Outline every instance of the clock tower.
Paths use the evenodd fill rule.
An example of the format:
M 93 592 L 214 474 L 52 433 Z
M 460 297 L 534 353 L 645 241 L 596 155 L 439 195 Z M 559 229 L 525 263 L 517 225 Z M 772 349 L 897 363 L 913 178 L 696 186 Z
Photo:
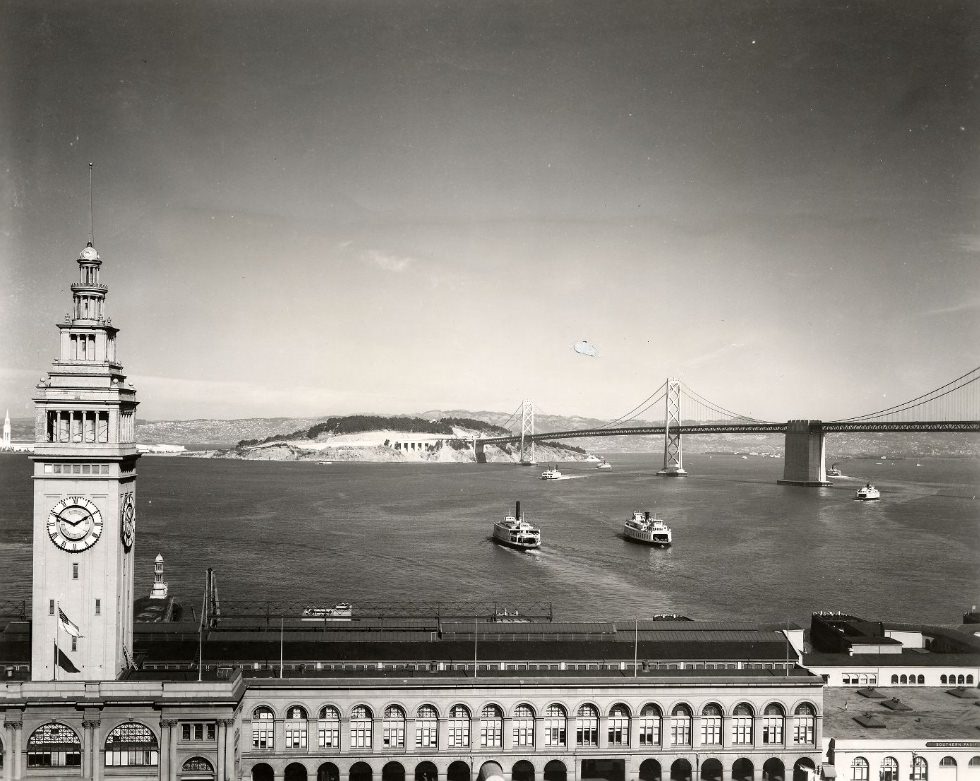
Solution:
M 78 256 L 79 280 L 72 284 L 73 309 L 59 325 L 61 353 L 35 390 L 35 411 L 33 555 L 32 680 L 112 680 L 131 663 L 133 627 L 133 582 L 136 464 L 139 455 L 135 446 L 136 389 L 127 384 L 116 356 L 116 330 L 106 316 L 104 306 L 108 288 L 99 278 L 102 261 L 91 241 Z

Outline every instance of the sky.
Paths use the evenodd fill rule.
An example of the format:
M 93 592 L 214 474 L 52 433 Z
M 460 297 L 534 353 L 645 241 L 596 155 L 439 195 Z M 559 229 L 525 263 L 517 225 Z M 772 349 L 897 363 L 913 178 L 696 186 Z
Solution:
M 120 357 L 147 419 L 410 413 L 438 409 L 510 411 L 529 398 L 541 413 L 616 418 L 674 376 L 717 405 L 760 419 L 835 418 L 870 412 L 921 394 L 975 367 L 980 329 L 980 8 L 974 2 L 800 2 L 404 0 L 103 2 L 0 1 L 0 290 L 0 404 L 18 418 L 32 415 L 31 391 L 57 354 L 57 323 L 69 309 L 78 253 L 90 237 L 89 162 L 94 162 L 93 223 Z M 596 357 L 572 349 L 582 339 L 597 347 Z

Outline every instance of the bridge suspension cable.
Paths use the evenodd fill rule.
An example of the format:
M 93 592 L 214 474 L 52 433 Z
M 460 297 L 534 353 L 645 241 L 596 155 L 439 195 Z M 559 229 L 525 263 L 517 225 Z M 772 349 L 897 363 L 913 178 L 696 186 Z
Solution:
M 702 397 L 692 389 L 683 381 L 681 381 L 682 388 L 686 396 L 697 402 L 706 410 L 716 414 L 722 418 L 731 418 L 737 420 L 749 422 L 765 422 L 737 413 L 733 412 Z
M 635 419 L 641 414 L 657 403 L 663 400 L 667 390 L 667 380 L 662 385 L 649 396 L 633 408 L 616 419 L 599 427 L 601 429 L 610 428 Z
M 943 420 L 957 420 L 976 419 L 980 410 L 980 385 L 975 385 L 980 378 L 980 367 L 976 367 L 939 387 L 911 399 L 883 409 L 857 416 L 832 421 L 837 423 L 854 422 L 891 417 L 898 418 L 913 410 L 921 410 L 928 405 L 933 405 L 926 415 L 919 415 L 919 417 L 933 416 Z M 953 397 L 953 394 L 968 388 L 970 390 Z

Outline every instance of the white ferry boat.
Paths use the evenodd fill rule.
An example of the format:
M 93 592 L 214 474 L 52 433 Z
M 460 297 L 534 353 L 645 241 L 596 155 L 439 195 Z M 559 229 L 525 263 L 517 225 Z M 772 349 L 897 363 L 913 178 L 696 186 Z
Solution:
M 303 621 L 351 621 L 352 617 L 353 607 L 351 603 L 343 602 L 331 607 L 308 607 L 303 610 L 301 617 Z
M 525 522 L 522 515 L 519 500 L 516 504 L 515 514 L 507 516 L 504 520 L 495 522 L 493 528 L 493 539 L 498 543 L 521 550 L 530 550 L 540 547 L 541 541 L 540 530 Z
M 600 470 L 604 470 L 611 469 L 613 465 L 609 464 L 604 458 L 596 465 L 595 469 Z
M 839 467 L 838 463 L 834 463 L 826 472 L 827 477 L 837 477 L 842 476 L 842 472 Z
M 557 469 L 556 465 L 552 466 L 552 467 L 545 470 L 541 473 L 540 479 L 545 480 L 556 480 L 562 478 L 562 473 Z
M 869 482 L 865 486 L 858 489 L 855 496 L 855 500 L 867 501 L 880 500 L 880 491 Z
M 660 519 L 655 516 L 651 518 L 649 512 L 634 511 L 631 518 L 624 523 L 624 535 L 627 539 L 659 546 L 670 546 L 672 542 L 672 530 Z

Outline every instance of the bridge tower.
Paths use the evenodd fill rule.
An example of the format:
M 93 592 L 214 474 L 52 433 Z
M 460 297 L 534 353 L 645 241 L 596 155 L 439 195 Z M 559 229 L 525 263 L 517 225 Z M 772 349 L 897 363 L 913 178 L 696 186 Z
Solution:
M 790 420 L 787 425 L 785 436 L 784 476 L 776 483 L 811 487 L 830 486 L 826 473 L 826 465 L 825 438 L 822 420 Z
M 680 429 L 681 421 L 681 385 L 679 380 L 673 379 L 668 379 L 665 397 L 665 443 L 663 468 L 657 474 L 663 476 L 681 477 L 688 475 L 682 464 L 682 446 Z
M 525 399 L 522 403 L 522 418 L 520 448 L 520 463 L 523 465 L 534 465 L 536 462 L 534 448 L 534 413 L 533 402 Z

